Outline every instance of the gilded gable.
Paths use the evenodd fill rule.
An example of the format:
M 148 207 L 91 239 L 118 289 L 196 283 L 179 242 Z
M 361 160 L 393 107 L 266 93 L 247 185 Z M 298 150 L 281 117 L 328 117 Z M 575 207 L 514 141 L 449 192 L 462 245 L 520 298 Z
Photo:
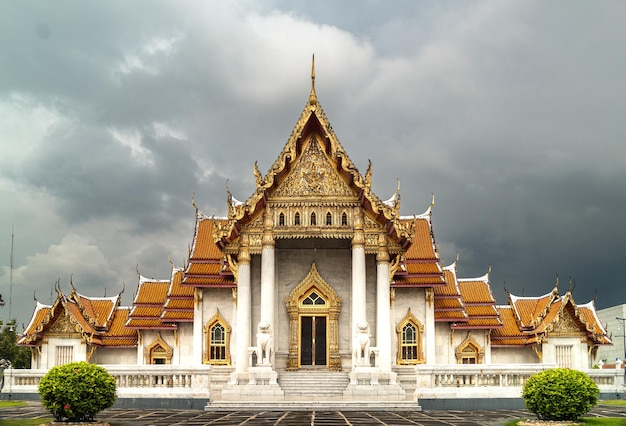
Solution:
M 569 336 L 580 336 L 585 334 L 584 330 L 579 322 L 572 315 L 567 309 L 564 309 L 558 317 L 553 324 L 552 328 L 548 335 Z
M 321 149 L 318 141 L 315 136 L 311 136 L 305 149 L 300 157 L 297 161 L 293 169 L 285 179 L 276 189 L 271 196 L 271 198 L 293 197 L 302 198 L 337 197 L 344 198 L 348 197 L 353 198 L 356 196 L 349 186 L 339 175 Z

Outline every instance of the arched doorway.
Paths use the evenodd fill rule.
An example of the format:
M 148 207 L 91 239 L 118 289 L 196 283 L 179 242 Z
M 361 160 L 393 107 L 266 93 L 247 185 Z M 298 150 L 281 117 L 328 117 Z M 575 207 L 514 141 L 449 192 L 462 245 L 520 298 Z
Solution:
M 303 367 L 323 367 L 333 370 L 340 370 L 341 364 L 338 347 L 338 319 L 342 303 L 341 299 L 334 290 L 319 274 L 314 262 L 307 276 L 299 283 L 285 300 L 290 322 L 289 351 L 287 366 L 287 370 L 296 370 Z

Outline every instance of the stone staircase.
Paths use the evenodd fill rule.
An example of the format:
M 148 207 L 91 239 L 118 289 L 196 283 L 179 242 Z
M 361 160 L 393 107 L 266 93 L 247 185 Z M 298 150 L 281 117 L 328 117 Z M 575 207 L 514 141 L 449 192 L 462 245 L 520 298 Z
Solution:
M 393 370 L 397 375 L 397 383 L 405 390 L 407 397 L 411 398 L 415 394 L 416 386 L 416 379 L 415 370 L 413 366 L 409 367 L 394 367 Z
M 421 411 L 420 404 L 409 395 L 405 398 L 387 400 L 371 395 L 352 396 L 346 394 L 349 384 L 349 372 L 333 372 L 326 370 L 300 370 L 295 372 L 279 371 L 278 384 L 284 393 L 281 397 L 275 397 L 265 396 L 261 393 L 256 396 L 245 396 L 235 399 L 224 399 L 219 396 L 221 392 L 213 387 L 223 381 L 214 379 L 212 383 L 212 398 L 205 407 L 205 411 L 249 411 L 270 410 L 293 411 L 360 411 L 366 409 L 388 411 Z M 225 371 L 220 375 L 226 379 Z
M 295 372 L 289 372 L 285 371 L 280 373 L 278 382 L 284 392 L 285 399 L 298 400 L 333 400 L 342 399 L 343 393 L 349 382 L 348 376 L 346 372 L 339 372 L 308 370 L 302 370 Z

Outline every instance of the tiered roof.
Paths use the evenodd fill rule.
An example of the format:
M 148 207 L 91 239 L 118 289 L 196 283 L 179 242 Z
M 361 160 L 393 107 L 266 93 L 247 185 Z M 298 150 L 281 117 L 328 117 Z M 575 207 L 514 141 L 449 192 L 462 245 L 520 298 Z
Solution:
M 194 288 L 189 286 L 182 286 L 183 268 L 173 268 L 171 281 L 161 316 L 161 321 L 174 322 L 193 322 L 194 312 Z
M 183 273 L 180 283 L 182 287 L 188 286 L 195 287 L 236 287 L 235 278 L 231 271 L 227 258 L 215 242 L 215 233 L 228 222 L 226 219 L 211 218 L 203 214 L 196 208 L 196 223 L 192 246 L 190 251 L 188 264 Z
M 446 285 L 438 251 L 435 241 L 432 223 L 432 204 L 425 213 L 419 216 L 407 217 L 402 217 L 401 222 L 405 228 L 412 230 L 412 242 L 405 253 L 398 260 L 397 268 L 395 271 L 391 285 L 393 287 L 445 287 Z
M 160 318 L 163 312 L 163 307 L 166 302 L 168 291 L 170 287 L 170 280 L 158 280 L 146 278 L 140 275 L 137 293 L 134 299 L 132 308 L 129 314 L 129 317 L 126 323 L 126 327 L 137 329 L 176 329 L 176 324 L 164 322 Z
M 72 289 L 69 295 L 65 296 L 57 286 L 57 298 L 52 305 L 46 305 L 37 301 L 31 320 L 18 341 L 19 345 L 34 346 L 40 345 L 44 334 L 61 333 L 65 335 L 72 334 L 79 336 L 87 343 L 96 346 L 113 346 L 120 347 L 137 346 L 137 333 L 133 330 L 125 329 L 123 325 L 128 315 L 128 308 L 119 308 L 121 293 L 112 297 L 90 297 L 77 293 L 72 283 Z
M 493 331 L 491 338 L 493 346 L 527 346 L 542 343 L 549 334 L 556 335 L 576 336 L 586 339 L 589 344 L 594 346 L 612 344 L 606 330 L 602 325 L 597 315 L 594 302 L 593 301 L 577 306 L 569 289 L 563 296 L 559 295 L 557 279 L 557 284 L 552 292 L 538 297 L 519 297 L 508 293 L 509 306 L 497 306 L 503 323 L 503 327 Z
M 444 275 L 445 286 L 438 286 L 434 288 L 434 313 L 436 322 L 449 322 L 454 323 L 467 321 L 468 317 L 461 296 L 460 290 L 457 279 L 456 262 L 443 269 Z
M 462 323 L 453 324 L 451 328 L 464 329 L 495 329 L 503 326 L 498 312 L 496 308 L 496 303 L 492 293 L 489 281 L 489 272 L 482 277 L 467 279 L 458 279 L 458 283 L 462 300 L 467 316 L 467 321 Z

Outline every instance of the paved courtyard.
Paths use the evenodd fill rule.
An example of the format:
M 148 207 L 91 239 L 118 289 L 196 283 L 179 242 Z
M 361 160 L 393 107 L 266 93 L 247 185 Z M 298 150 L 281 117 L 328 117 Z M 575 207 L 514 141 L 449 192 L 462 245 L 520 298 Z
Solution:
M 197 410 L 158 410 L 110 409 L 102 412 L 96 419 L 120 426 L 127 425 L 143 426 L 184 425 L 198 426 L 213 425 L 221 426 L 232 425 L 312 425 L 379 425 L 402 425 L 441 426 L 445 425 L 464 426 L 478 426 L 503 425 L 508 420 L 534 417 L 526 410 L 480 410 L 474 411 L 438 410 L 418 412 L 388 412 L 374 411 L 352 412 L 330 411 L 258 411 L 208 412 Z M 49 418 L 48 414 L 39 403 L 31 403 L 25 407 L 12 407 L 0 409 L 0 419 Z M 588 416 L 607 417 L 623 417 L 626 421 L 626 408 L 620 407 L 598 406 Z

